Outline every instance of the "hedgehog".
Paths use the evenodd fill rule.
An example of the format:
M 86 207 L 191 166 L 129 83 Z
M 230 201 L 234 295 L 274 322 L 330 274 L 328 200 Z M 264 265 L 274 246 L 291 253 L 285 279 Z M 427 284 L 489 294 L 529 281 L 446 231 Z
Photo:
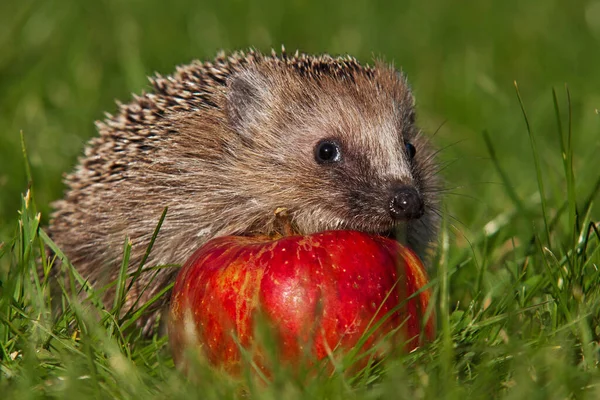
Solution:
M 73 173 L 65 177 L 67 188 L 64 198 L 55 202 L 48 233 L 85 280 L 98 288 L 118 278 L 126 236 L 132 243 L 128 272 L 133 275 L 144 258 L 146 267 L 181 264 L 203 243 L 218 236 L 272 234 L 278 225 L 276 209 L 283 209 L 298 233 L 305 234 L 328 230 L 351 229 L 397 238 L 426 260 L 435 244 L 439 222 L 439 199 L 440 187 L 433 146 L 415 123 L 415 101 L 405 76 L 393 66 L 377 60 L 372 67 L 347 56 L 287 54 L 284 49 L 279 53 L 263 54 L 254 50 L 218 55 L 212 62 L 195 62 L 177 68 L 173 75 L 150 77 L 152 89 L 133 98 L 129 104 L 118 104 L 118 113 L 96 123 L 100 135 L 90 140 Z M 146 269 L 136 278 L 126 296 L 126 305 L 147 303 L 174 281 L 179 268 Z M 166 294 L 138 321 L 145 333 L 155 332 L 160 311 L 169 303 Z M 144 256 L 165 206 L 168 211 L 148 257 Z M 113 305 L 115 290 L 107 290 L 103 298 L 107 308 Z

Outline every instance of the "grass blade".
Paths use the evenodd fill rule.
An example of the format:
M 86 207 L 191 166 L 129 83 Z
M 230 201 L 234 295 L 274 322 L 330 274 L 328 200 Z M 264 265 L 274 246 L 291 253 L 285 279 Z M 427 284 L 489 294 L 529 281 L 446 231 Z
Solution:
M 519 103 L 526 125 L 529 138 L 535 166 L 538 186 L 541 202 L 542 214 L 548 246 L 551 247 L 551 237 L 548 223 L 547 202 L 545 194 L 543 178 L 541 170 L 541 165 L 538 152 L 538 148 L 530 124 L 520 93 L 516 80 L 514 84 Z

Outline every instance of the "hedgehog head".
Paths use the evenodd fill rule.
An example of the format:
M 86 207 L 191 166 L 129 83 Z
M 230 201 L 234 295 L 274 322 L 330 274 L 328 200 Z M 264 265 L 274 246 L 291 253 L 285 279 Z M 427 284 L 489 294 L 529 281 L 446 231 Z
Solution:
M 228 128 L 234 132 L 235 141 L 229 144 L 232 168 L 250 190 L 245 194 L 240 186 L 241 197 L 248 199 L 250 211 L 286 207 L 302 234 L 331 229 L 351 229 L 389 234 L 396 229 L 419 221 L 436 212 L 435 194 L 437 182 L 433 176 L 432 148 L 415 126 L 414 99 L 403 75 L 390 67 L 380 64 L 373 68 L 362 66 L 352 59 L 303 57 L 249 64 L 226 79 L 224 106 Z

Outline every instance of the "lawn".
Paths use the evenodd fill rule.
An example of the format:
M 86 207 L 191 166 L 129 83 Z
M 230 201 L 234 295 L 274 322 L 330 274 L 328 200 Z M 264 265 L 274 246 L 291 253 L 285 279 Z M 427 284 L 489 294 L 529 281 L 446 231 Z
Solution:
M 255 398 L 365 398 L 483 398 L 600 398 L 600 292 L 598 209 L 600 185 L 600 2 L 555 0 L 449 2 L 444 0 L 391 2 L 272 1 L 175 2 L 145 1 L 8 0 L 0 3 L 0 243 L 0 392 L 7 398 L 224 398 L 249 395 Z M 406 73 L 417 98 L 418 123 L 439 148 L 446 188 L 444 228 L 431 272 L 438 317 L 438 340 L 408 355 L 396 355 L 369 376 L 354 380 L 338 371 L 331 376 L 301 380 L 282 369 L 271 385 L 246 385 L 244 391 L 225 377 L 200 365 L 197 379 L 191 383 L 175 371 L 164 338 L 144 339 L 120 329 L 129 321 L 117 318 L 118 310 L 107 310 L 99 323 L 74 303 L 61 318 L 50 317 L 46 282 L 31 281 L 32 272 L 40 268 L 39 250 L 48 240 L 43 231 L 54 200 L 62 196 L 62 174 L 71 170 L 86 141 L 95 135 L 94 121 L 116 110 L 115 99 L 124 101 L 148 88 L 146 75 L 171 73 L 177 65 L 212 57 L 220 50 L 280 48 L 283 43 L 289 52 L 351 54 L 366 64 L 378 58 L 394 63 Z

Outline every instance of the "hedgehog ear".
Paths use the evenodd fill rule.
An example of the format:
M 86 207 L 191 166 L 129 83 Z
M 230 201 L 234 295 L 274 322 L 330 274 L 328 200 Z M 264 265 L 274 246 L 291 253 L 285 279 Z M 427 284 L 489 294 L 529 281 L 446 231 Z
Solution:
M 265 76 L 259 72 L 254 70 L 246 70 L 237 73 L 230 78 L 228 84 L 228 88 L 226 110 L 229 121 L 233 129 L 241 135 L 248 135 L 251 127 L 255 125 L 262 114 L 268 103 L 269 91 L 269 83 Z

